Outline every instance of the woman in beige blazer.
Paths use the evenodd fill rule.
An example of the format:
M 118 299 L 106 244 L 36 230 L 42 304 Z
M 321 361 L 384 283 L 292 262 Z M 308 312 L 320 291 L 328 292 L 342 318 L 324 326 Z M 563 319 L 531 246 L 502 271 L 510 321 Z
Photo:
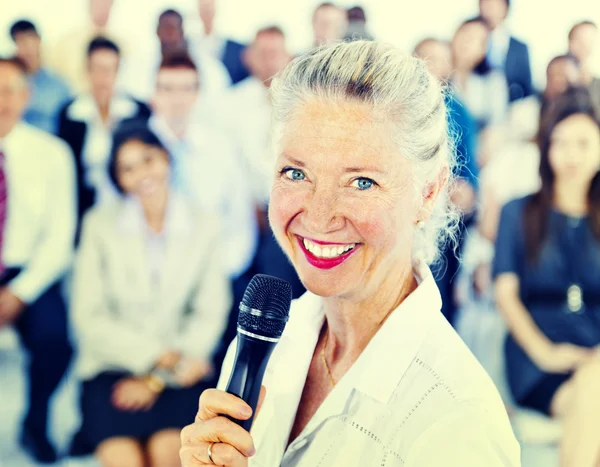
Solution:
M 211 357 L 224 329 L 231 300 L 228 278 L 224 271 L 218 246 L 220 240 L 219 219 L 199 210 L 191 201 L 170 189 L 170 157 L 157 137 L 143 125 L 130 124 L 119 129 L 115 135 L 109 169 L 112 180 L 123 196 L 118 202 L 95 207 L 85 218 L 81 243 L 75 267 L 72 306 L 72 317 L 79 346 L 77 370 L 83 381 L 82 398 L 82 427 L 76 439 L 93 451 L 103 465 L 179 467 L 179 430 L 189 422 L 189 414 L 195 412 L 199 395 L 212 381 Z

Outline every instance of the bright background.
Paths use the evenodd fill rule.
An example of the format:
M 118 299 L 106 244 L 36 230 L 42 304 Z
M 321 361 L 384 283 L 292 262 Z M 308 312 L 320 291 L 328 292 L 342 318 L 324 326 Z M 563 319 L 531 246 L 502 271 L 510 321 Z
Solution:
M 477 14 L 477 0 L 366 0 L 362 4 L 366 11 L 371 32 L 379 39 L 410 48 L 422 37 L 431 35 L 442 38 L 450 38 L 458 24 L 464 19 Z M 510 24 L 514 34 L 529 43 L 535 81 L 538 86 L 544 85 L 544 68 L 551 57 L 565 52 L 567 33 L 574 22 L 584 19 L 590 19 L 600 24 L 600 6 L 597 0 L 511 0 Z M 243 41 L 249 41 L 258 27 L 278 23 L 287 33 L 290 48 L 297 53 L 311 44 L 310 20 L 313 8 L 320 2 L 312 0 L 219 0 L 217 26 L 222 33 Z M 0 54 L 8 54 L 13 50 L 8 31 L 11 23 L 18 18 L 29 18 L 37 24 L 47 47 L 67 31 L 86 21 L 87 0 L 0 0 Z M 196 0 L 116 0 L 110 22 L 115 29 L 136 38 L 141 50 L 145 49 L 153 37 L 157 16 L 162 10 L 172 7 L 179 10 L 186 18 L 186 29 L 190 35 L 202 30 L 196 11 Z M 339 1 L 340 6 L 352 6 L 357 2 Z M 600 52 L 596 62 L 600 72 Z

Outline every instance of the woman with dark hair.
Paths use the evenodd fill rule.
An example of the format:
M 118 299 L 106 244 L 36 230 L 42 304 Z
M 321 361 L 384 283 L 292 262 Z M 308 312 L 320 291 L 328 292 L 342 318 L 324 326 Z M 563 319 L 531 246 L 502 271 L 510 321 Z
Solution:
M 458 28 L 452 40 L 452 49 L 454 72 L 451 80 L 457 93 L 477 122 L 480 130 L 488 125 L 502 123 L 506 116 L 508 105 L 508 90 L 506 80 L 502 72 L 491 68 L 486 57 L 490 32 L 490 26 L 483 18 L 477 17 L 466 21 Z
M 129 123 L 115 133 L 109 165 L 110 176 L 121 196 L 118 200 L 92 209 L 84 220 L 82 238 L 74 272 L 72 315 L 79 347 L 77 371 L 83 381 L 82 400 L 82 425 L 77 441 L 93 450 L 103 466 L 125 465 L 129 467 L 155 466 L 160 467 L 178 466 L 179 430 L 188 423 L 197 405 L 198 395 L 213 383 L 211 357 L 224 329 L 230 304 L 229 282 L 224 272 L 219 247 L 219 220 L 201 211 L 169 187 L 170 158 L 159 139 L 143 125 Z
M 588 90 L 577 88 L 568 91 L 557 102 L 551 112 L 542 122 L 539 136 L 541 189 L 533 195 L 510 202 L 503 208 L 496 243 L 496 251 L 493 270 L 497 304 L 507 322 L 510 332 L 505 347 L 508 382 L 517 403 L 563 420 L 565 429 L 561 446 L 563 466 L 596 467 L 600 459 L 600 408 L 598 394 L 600 387 L 600 361 L 596 349 L 600 341 L 600 120 L 594 110 Z

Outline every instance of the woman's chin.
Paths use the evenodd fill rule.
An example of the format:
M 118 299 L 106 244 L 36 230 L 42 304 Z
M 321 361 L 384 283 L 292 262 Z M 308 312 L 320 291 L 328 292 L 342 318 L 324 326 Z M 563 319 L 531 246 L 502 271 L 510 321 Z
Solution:
M 347 292 L 348 286 L 345 282 L 337 279 L 325 279 L 318 274 L 300 273 L 300 280 L 308 291 L 318 296 L 325 297 L 334 297 L 342 295 Z

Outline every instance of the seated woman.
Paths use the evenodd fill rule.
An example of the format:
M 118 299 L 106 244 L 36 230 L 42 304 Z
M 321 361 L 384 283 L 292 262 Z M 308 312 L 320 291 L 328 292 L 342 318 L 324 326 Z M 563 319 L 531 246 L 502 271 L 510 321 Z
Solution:
M 289 320 L 267 366 L 264 379 L 265 397 L 250 433 L 223 416 L 247 420 L 253 409 L 236 397 L 214 388 L 203 392 L 195 422 L 182 430 L 182 465 L 326 467 L 515 467 L 520 465 L 519 446 L 511 430 L 505 408 L 491 380 L 442 315 L 440 295 L 428 266 L 439 254 L 439 241 L 454 231 L 455 215 L 448 199 L 448 182 L 454 166 L 444 93 L 423 62 L 388 45 L 372 41 L 356 41 L 319 47 L 296 58 L 271 84 L 276 159 L 268 216 L 276 239 L 292 263 L 308 292 L 292 304 Z M 232 370 L 235 344 L 223 366 L 219 388 L 225 388 Z
M 200 211 L 185 198 L 169 188 L 170 158 L 157 137 L 144 126 L 130 124 L 116 131 L 109 165 L 110 175 L 122 197 L 118 202 L 96 207 L 85 218 L 82 240 L 75 267 L 72 315 L 79 347 L 77 370 L 83 381 L 82 404 L 82 426 L 78 438 L 93 449 L 103 466 L 178 466 L 179 430 L 192 420 L 199 394 L 213 383 L 211 357 L 224 328 L 231 300 L 228 279 L 223 270 L 219 250 L 220 220 Z
M 593 467 L 600 465 L 600 408 L 598 396 L 600 389 L 600 361 L 596 349 L 600 342 L 600 121 L 593 107 L 588 90 L 574 88 L 558 99 L 549 118 L 542 121 L 539 139 L 541 189 L 533 195 L 510 202 L 502 209 L 497 237 L 493 274 L 495 278 L 496 300 L 511 331 L 504 346 L 509 386 L 517 403 L 565 421 L 561 448 L 562 466 Z

